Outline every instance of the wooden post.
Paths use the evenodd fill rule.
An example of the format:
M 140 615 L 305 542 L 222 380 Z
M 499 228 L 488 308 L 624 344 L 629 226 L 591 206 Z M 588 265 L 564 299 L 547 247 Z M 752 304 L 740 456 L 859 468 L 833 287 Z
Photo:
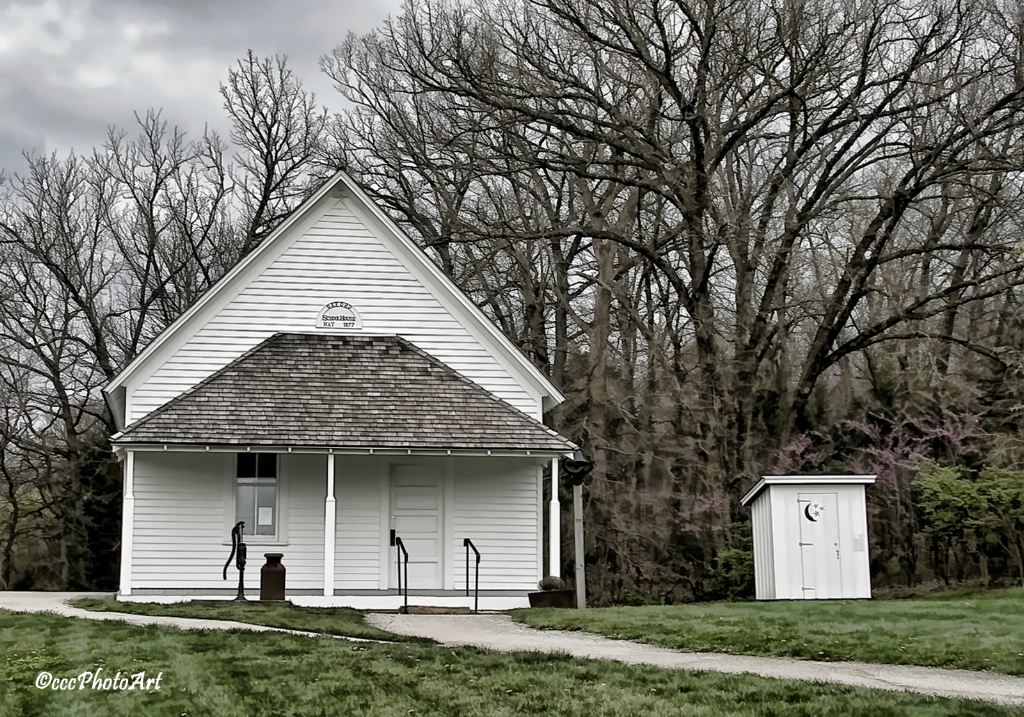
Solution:
M 324 540 L 323 593 L 325 597 L 333 597 L 334 593 L 335 569 L 335 538 L 336 516 L 335 479 L 335 456 L 329 449 L 326 465 L 326 486 L 325 509 Z
M 584 609 L 586 605 L 586 598 L 584 552 L 584 537 L 582 491 L 581 483 L 576 483 L 573 488 L 575 547 L 576 600 L 578 609 Z
M 134 451 L 126 449 L 124 458 L 121 548 L 121 557 L 119 591 L 120 595 L 128 596 L 132 594 L 132 569 L 134 530 L 135 501 L 134 494 Z
M 549 562 L 548 575 L 561 577 L 560 536 L 560 505 L 558 497 L 558 477 L 559 459 L 556 457 L 551 459 L 551 498 L 549 506 Z

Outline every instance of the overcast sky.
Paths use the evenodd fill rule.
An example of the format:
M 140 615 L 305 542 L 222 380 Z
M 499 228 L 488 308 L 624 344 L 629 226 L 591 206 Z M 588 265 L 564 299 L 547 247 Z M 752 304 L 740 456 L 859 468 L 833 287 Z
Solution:
M 229 68 L 251 48 L 259 57 L 286 54 L 291 68 L 317 96 L 320 103 L 337 109 L 338 101 L 329 81 L 318 70 L 318 58 L 340 44 L 348 32 L 366 33 L 399 9 L 400 0 L 0 0 L 0 169 L 19 172 L 24 168 L 23 150 L 87 153 L 103 143 L 108 125 L 130 128 L 135 110 L 143 115 L 148 108 L 162 109 L 164 119 L 185 129 L 190 137 L 200 136 L 206 123 L 226 137 L 227 123 L 218 89 Z

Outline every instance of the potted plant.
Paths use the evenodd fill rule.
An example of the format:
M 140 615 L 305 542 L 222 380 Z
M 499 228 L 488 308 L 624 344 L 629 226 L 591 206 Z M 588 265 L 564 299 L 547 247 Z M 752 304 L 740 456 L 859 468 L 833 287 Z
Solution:
M 561 578 L 554 576 L 548 576 L 539 581 L 538 586 L 541 592 L 532 592 L 528 594 L 529 602 L 531 607 L 542 607 L 571 608 L 575 606 L 575 599 L 574 590 L 566 588 L 565 583 Z

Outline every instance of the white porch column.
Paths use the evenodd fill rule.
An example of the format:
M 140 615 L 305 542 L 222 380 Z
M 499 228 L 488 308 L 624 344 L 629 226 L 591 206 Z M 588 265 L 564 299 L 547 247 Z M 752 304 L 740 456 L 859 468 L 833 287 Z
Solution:
M 324 595 L 328 597 L 333 596 L 334 592 L 335 560 L 336 501 L 335 496 L 335 456 L 329 452 L 327 456 L 324 541 Z
M 560 560 L 560 504 L 558 498 L 558 474 L 559 460 L 556 456 L 551 462 L 551 500 L 549 506 L 549 568 L 548 575 L 561 577 Z
M 134 451 L 126 449 L 124 461 L 123 476 L 123 494 L 120 566 L 120 584 L 119 591 L 121 595 L 131 595 L 132 573 L 132 561 L 134 526 Z

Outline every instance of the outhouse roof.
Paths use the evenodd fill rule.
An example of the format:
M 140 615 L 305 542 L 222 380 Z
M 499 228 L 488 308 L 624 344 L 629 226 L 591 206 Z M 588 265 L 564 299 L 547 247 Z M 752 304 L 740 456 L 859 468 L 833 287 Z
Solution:
M 529 450 L 564 453 L 576 446 L 532 417 L 500 399 L 401 337 L 283 333 L 275 334 L 199 384 L 138 421 L 111 439 L 116 446 L 148 444 L 239 446 L 281 446 L 400 449 Z
M 758 482 L 741 500 L 741 505 L 747 505 L 754 501 L 758 496 L 770 486 L 775 485 L 840 485 L 863 484 L 873 484 L 876 479 L 876 475 L 780 475 L 778 476 L 763 476 Z

